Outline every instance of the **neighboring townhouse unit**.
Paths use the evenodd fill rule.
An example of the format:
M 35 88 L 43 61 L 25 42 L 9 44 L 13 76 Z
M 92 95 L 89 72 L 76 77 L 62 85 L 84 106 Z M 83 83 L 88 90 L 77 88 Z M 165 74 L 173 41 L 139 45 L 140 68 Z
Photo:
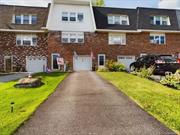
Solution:
M 115 60 L 124 64 L 128 70 L 130 64 L 136 59 L 141 56 L 149 54 L 166 54 L 178 56 L 180 52 L 180 10 L 175 10 L 148 8 L 127 9 L 121 8 L 97 7 L 92 7 L 90 0 L 54 0 L 48 8 L 11 6 L 0 6 L 0 31 L 0 69 L 6 71 L 15 70 L 19 71 L 19 68 L 23 68 L 27 71 L 37 72 L 42 71 L 47 67 L 53 70 L 59 70 L 60 68 L 57 62 L 57 58 L 62 57 L 67 64 L 71 67 L 69 68 L 76 71 L 83 70 L 91 70 L 96 68 L 105 66 L 106 60 Z M 7 13 L 7 8 L 9 9 Z
M 0 5 L 0 71 L 7 71 L 5 72 L 14 71 L 25 71 L 25 70 L 34 72 L 35 71 L 42 71 L 42 66 L 46 66 L 47 60 L 47 32 L 41 28 L 46 26 L 47 15 L 48 13 L 48 8 L 36 7 L 13 6 L 9 5 Z

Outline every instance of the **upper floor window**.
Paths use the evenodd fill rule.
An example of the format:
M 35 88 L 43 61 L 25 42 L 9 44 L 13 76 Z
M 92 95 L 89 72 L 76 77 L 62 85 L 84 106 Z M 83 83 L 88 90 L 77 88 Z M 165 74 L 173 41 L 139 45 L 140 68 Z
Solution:
M 36 46 L 37 44 L 37 35 L 33 34 L 17 34 L 16 37 L 16 45 L 21 46 Z
M 150 34 L 150 43 L 155 44 L 162 44 L 162 45 L 166 43 L 166 39 L 165 34 Z
M 168 16 L 151 16 L 150 18 L 151 22 L 150 23 L 154 25 L 170 25 L 170 20 Z
M 76 22 L 83 22 L 84 18 L 84 14 L 83 13 L 69 12 L 62 12 L 62 21 L 67 22 L 65 21 Z
M 16 24 L 36 24 L 37 22 L 37 15 L 13 15 L 13 17 L 12 22 Z
M 62 43 L 84 43 L 84 33 L 82 32 L 62 32 L 62 40 L 61 38 Z
M 126 34 L 120 34 L 122 33 L 118 34 L 114 33 L 109 33 L 109 43 L 110 45 L 117 44 L 122 45 L 126 45 Z
M 129 17 L 126 15 L 108 15 L 108 24 L 114 24 L 125 25 L 129 25 Z

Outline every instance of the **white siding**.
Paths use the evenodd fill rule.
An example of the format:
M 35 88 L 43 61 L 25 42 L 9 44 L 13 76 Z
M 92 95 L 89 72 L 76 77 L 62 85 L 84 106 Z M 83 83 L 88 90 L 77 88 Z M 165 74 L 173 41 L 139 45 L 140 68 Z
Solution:
M 51 7 L 48 19 L 47 27 L 49 30 L 58 31 L 79 31 L 90 32 L 94 32 L 95 30 L 93 19 L 92 11 L 90 6 L 86 5 L 80 5 L 58 4 L 52 4 Z M 63 22 L 62 19 L 62 12 L 71 12 L 82 13 L 84 14 L 84 18 L 83 22 Z

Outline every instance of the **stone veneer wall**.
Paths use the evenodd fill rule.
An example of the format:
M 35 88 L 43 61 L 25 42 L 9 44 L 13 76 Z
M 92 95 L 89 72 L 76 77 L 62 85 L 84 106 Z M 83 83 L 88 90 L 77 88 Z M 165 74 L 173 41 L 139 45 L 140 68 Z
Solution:
M 108 45 L 108 33 L 98 33 L 100 32 L 92 33 L 85 33 L 85 43 L 83 44 L 67 44 L 61 43 L 61 32 L 57 32 L 51 31 L 50 33 L 49 31 L 48 46 L 48 61 L 49 69 L 51 66 L 51 54 L 54 53 L 58 53 L 67 61 L 72 65 L 73 59 L 74 51 L 76 51 L 78 55 L 90 55 L 92 50 L 95 57 L 94 63 L 97 67 L 98 55 L 99 54 L 106 54 L 106 59 L 112 59 L 117 60 L 117 56 L 120 55 L 134 55 L 138 58 L 141 53 L 154 54 L 170 54 L 177 55 L 178 52 L 180 52 L 180 34 L 166 34 L 166 45 L 155 45 L 150 43 L 149 38 L 149 33 L 127 33 L 126 37 L 127 43 L 125 46 L 121 45 Z
M 21 67 L 25 69 L 26 61 L 26 56 L 43 56 L 47 57 L 47 51 L 48 47 L 47 42 L 47 38 L 48 34 L 46 33 L 37 33 L 38 39 L 38 45 L 36 46 L 16 46 L 16 33 L 12 32 L 0 32 L 0 71 L 3 71 L 4 69 L 4 56 L 13 56 L 13 70 L 15 71 L 17 66 L 23 66 Z

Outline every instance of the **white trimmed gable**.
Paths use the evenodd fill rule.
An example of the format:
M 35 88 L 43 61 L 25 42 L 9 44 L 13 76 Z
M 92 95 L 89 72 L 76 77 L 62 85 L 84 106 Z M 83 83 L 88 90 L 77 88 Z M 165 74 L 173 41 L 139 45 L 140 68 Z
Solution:
M 59 31 L 77 31 L 90 32 L 94 32 L 95 30 L 95 26 L 94 17 L 93 15 L 91 3 L 90 4 L 89 0 L 73 0 L 73 3 L 72 0 L 68 0 L 64 1 L 60 0 L 55 0 L 51 5 L 49 15 L 47 24 L 47 28 L 48 30 Z M 63 13 L 68 13 L 68 17 L 70 17 L 70 14 L 75 13 L 77 16 L 79 13 L 83 13 L 83 21 L 70 21 L 70 19 L 67 21 L 63 21 L 62 18 Z

